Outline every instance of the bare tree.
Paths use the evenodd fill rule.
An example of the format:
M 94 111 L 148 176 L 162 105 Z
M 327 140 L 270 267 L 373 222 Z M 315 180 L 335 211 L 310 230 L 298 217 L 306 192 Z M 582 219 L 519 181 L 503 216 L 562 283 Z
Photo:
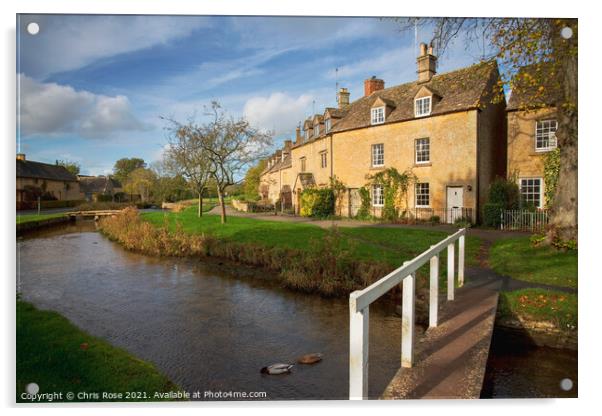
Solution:
M 197 215 L 201 218 L 203 211 L 203 196 L 211 176 L 211 161 L 208 157 L 208 153 L 202 145 L 201 142 L 204 138 L 198 135 L 195 127 L 192 121 L 185 125 L 179 123 L 172 119 L 163 118 L 171 124 L 167 129 L 169 133 L 167 150 L 164 153 L 164 158 L 165 166 L 174 173 L 178 174 L 184 177 L 196 195 L 198 195 L 198 210 Z
M 557 187 L 551 206 L 550 221 L 547 238 L 547 242 L 577 240 L 578 233 L 577 216 L 577 152 L 578 148 L 577 63 L 578 30 L 577 19 L 497 18 L 399 18 L 399 23 L 402 31 L 414 30 L 418 26 L 432 31 L 431 45 L 439 56 L 444 55 L 451 43 L 462 35 L 467 47 L 477 45 L 482 47 L 481 59 L 486 60 L 497 59 L 500 64 L 502 80 L 495 88 L 494 100 L 502 100 L 504 86 L 510 87 L 512 93 L 529 92 L 523 96 L 530 97 L 518 106 L 523 110 L 533 110 L 552 104 L 558 113 L 557 141 L 560 153 L 560 165 Z M 531 70 L 522 78 L 517 76 L 519 68 L 531 65 Z
M 272 137 L 271 133 L 262 132 L 250 125 L 248 121 L 243 118 L 235 119 L 227 115 L 218 102 L 213 101 L 207 115 L 211 116 L 211 121 L 201 126 L 198 130 L 199 136 L 203 137 L 201 145 L 207 153 L 207 157 L 210 161 L 210 173 L 216 184 L 216 188 L 221 209 L 221 222 L 226 223 L 225 196 L 225 189 L 242 181 L 246 170 L 260 159 L 267 156 L 269 147 L 272 143 Z

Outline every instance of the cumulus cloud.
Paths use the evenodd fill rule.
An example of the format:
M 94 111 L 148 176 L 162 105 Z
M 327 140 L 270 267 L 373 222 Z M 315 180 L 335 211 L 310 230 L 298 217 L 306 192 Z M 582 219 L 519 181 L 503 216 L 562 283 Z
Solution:
M 306 94 L 301 95 L 295 98 L 281 92 L 276 92 L 267 97 L 254 97 L 250 99 L 244 104 L 243 115 L 253 126 L 267 130 L 271 130 L 277 135 L 291 132 L 296 127 L 297 123 L 305 117 L 309 105 L 311 104 L 313 97 Z
M 20 73 L 19 78 L 20 89 L 19 102 L 20 127 L 23 135 L 75 133 L 88 138 L 101 138 L 106 137 L 117 131 L 132 130 L 144 130 L 148 128 L 133 115 L 128 98 L 122 95 L 112 96 L 99 95 L 86 91 L 78 91 L 69 86 L 52 83 L 42 83 Z

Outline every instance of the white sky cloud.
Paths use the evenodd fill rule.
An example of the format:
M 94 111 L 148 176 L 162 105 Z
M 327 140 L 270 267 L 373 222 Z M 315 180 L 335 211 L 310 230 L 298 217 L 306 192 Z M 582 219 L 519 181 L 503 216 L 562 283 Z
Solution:
M 243 114 L 246 119 L 255 127 L 273 131 L 277 135 L 288 133 L 296 126 L 299 121 L 304 119 L 308 107 L 312 102 L 313 98 L 311 95 L 305 94 L 295 97 L 289 95 L 281 92 L 277 92 L 265 97 L 254 97 L 248 100 L 244 105 Z
M 25 75 L 19 74 L 20 94 L 19 108 L 21 131 L 23 135 L 44 134 L 48 135 L 66 133 L 75 133 L 88 138 L 104 138 L 117 131 L 130 130 L 144 130 L 148 128 L 133 115 L 128 98 L 122 95 L 112 96 L 99 95 L 86 91 L 78 91 L 71 87 L 52 83 L 45 83 L 39 82 Z

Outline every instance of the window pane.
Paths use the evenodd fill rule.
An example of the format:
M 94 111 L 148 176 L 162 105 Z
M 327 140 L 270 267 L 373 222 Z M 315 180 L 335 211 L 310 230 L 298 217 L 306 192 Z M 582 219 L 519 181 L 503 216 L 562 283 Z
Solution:
M 417 183 L 416 186 L 416 206 L 428 206 L 430 205 L 429 190 L 429 183 Z
M 372 165 L 375 166 L 380 166 L 384 165 L 384 144 L 375 144 L 377 145 L 372 145 Z
M 424 163 L 430 161 L 430 141 L 427 137 L 423 139 L 417 139 L 415 143 L 416 163 Z
M 521 179 L 520 185 L 521 193 L 521 197 L 523 205 L 528 206 L 541 207 L 541 203 L 542 201 L 541 196 L 542 192 L 541 185 L 541 179 L 537 178 L 530 178 L 528 179 Z
M 555 135 L 557 128 L 557 124 L 556 120 L 544 120 L 536 122 L 536 149 L 544 150 L 549 149 L 555 148 L 557 145 L 556 135 Z

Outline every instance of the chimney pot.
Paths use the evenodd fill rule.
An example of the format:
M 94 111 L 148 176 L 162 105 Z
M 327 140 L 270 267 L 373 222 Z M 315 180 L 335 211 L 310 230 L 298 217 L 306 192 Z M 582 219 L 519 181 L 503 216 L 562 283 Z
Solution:
M 421 83 L 429 82 L 436 73 L 436 67 L 437 57 L 432 54 L 433 50 L 430 46 L 427 54 L 427 45 L 421 42 L 420 49 L 420 55 L 417 59 L 417 64 L 418 82 Z
M 349 106 L 349 102 L 350 94 L 347 88 L 340 88 L 338 95 L 338 105 L 339 109 L 343 109 Z
M 385 84 L 384 80 L 376 78 L 377 77 L 373 76 L 370 78 L 365 80 L 364 83 L 364 96 L 368 96 L 372 94 L 373 92 L 378 91 L 384 89 L 385 85 Z

